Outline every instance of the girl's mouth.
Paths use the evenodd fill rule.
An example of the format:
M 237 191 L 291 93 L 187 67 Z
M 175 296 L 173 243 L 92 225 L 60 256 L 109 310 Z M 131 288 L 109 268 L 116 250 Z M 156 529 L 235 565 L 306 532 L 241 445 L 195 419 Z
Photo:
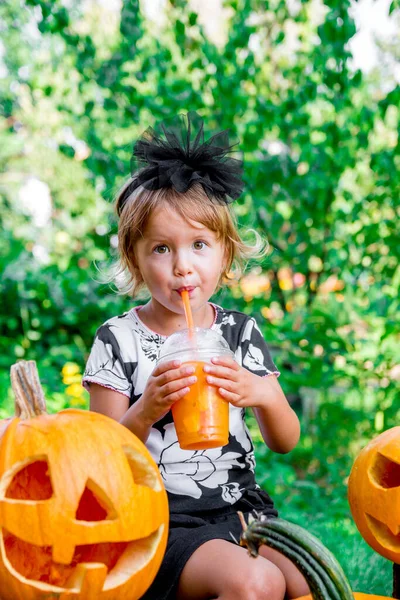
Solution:
M 185 286 L 183 287 L 179 288 L 176 290 L 180 295 L 183 291 L 187 291 L 189 294 L 189 298 L 192 295 L 195 289 L 195 287 L 193 286 Z

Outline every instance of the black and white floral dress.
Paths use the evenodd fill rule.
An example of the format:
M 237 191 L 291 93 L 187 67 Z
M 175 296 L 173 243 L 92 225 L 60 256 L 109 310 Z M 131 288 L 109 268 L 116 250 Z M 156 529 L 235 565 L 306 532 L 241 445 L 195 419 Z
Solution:
M 153 584 L 143 598 L 147 600 L 171 600 L 175 597 L 178 580 L 185 563 L 200 545 L 211 539 L 223 539 L 233 542 L 231 533 L 237 540 L 240 536 L 241 526 L 237 514 L 239 510 L 246 513 L 256 510 L 267 515 L 277 515 L 271 499 L 256 483 L 254 473 L 255 464 L 253 444 L 244 420 L 244 410 L 230 405 L 230 431 L 228 444 L 223 447 L 200 451 L 180 450 L 171 412 L 153 425 L 146 445 L 158 465 L 168 495 L 170 512 L 170 531 L 168 545 L 163 564 Z M 98 328 L 83 378 L 83 385 L 89 390 L 91 381 L 128 396 L 131 405 L 139 399 L 145 388 L 148 378 L 154 369 L 159 350 L 166 338 L 148 328 L 139 318 L 140 307 L 135 307 L 123 315 L 111 318 Z M 228 343 L 238 363 L 259 376 L 280 375 L 273 362 L 264 339 L 254 319 L 238 311 L 226 310 L 212 303 L 215 313 L 212 329 L 219 331 Z

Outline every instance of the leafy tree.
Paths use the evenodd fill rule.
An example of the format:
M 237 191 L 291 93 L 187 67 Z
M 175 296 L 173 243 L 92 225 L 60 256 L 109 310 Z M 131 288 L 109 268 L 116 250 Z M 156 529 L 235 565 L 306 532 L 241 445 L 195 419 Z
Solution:
M 108 202 L 127 173 L 132 139 L 155 120 L 189 109 L 199 109 L 211 128 L 230 127 L 242 140 L 246 169 L 247 192 L 236 208 L 243 227 L 255 226 L 270 240 L 271 255 L 246 278 L 222 296 L 223 300 L 258 316 L 269 340 L 276 345 L 288 389 L 294 392 L 307 381 L 307 387 L 326 390 L 335 385 L 360 389 L 384 411 L 392 403 L 395 391 L 395 318 L 398 308 L 398 274 L 395 256 L 399 191 L 397 134 L 399 89 L 378 90 L 358 72 L 350 71 L 348 42 L 356 30 L 348 12 L 349 2 L 328 0 L 317 9 L 309 1 L 290 8 L 284 0 L 261 2 L 246 0 L 227 2 L 232 14 L 226 45 L 218 48 L 207 37 L 185 1 L 170 2 L 166 28 L 153 35 L 154 25 L 143 18 L 137 1 L 124 2 L 119 16 L 94 3 L 89 11 L 75 1 L 68 10 L 62 3 L 31 0 L 22 5 L 14 0 L 1 8 L 7 73 L 1 93 L 3 110 L 2 130 L 5 174 L 2 180 L 5 229 L 15 233 L 5 254 L 7 263 L 3 292 L 8 301 L 2 324 L 5 344 L 12 349 L 3 357 L 3 368 L 19 356 L 44 356 L 59 371 L 64 360 L 83 362 L 97 323 L 129 304 L 97 284 L 93 261 L 107 261 L 110 234 L 116 231 Z M 51 225 L 40 232 L 18 208 L 18 188 L 32 172 L 49 186 L 54 207 Z M 34 240 L 46 246 L 47 264 L 27 261 L 35 247 Z M 17 31 L 24 30 L 25 45 L 19 44 Z M 27 334 L 35 329 L 33 341 Z

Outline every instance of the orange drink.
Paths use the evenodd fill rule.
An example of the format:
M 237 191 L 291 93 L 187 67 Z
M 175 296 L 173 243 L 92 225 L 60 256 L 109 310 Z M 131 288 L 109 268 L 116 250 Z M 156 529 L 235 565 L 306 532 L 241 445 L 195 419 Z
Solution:
M 208 384 L 204 370 L 205 363 L 210 363 L 213 357 L 224 356 L 235 357 L 227 342 L 218 330 L 194 327 L 176 332 L 167 338 L 161 347 L 158 358 L 158 363 L 178 359 L 184 364 L 193 366 L 195 370 L 196 382 L 190 386 L 189 391 L 185 396 L 173 404 L 171 409 L 179 444 L 182 449 L 195 450 L 200 450 L 222 446 L 228 444 L 229 428 L 229 403 L 225 401 L 219 393 L 217 387 Z
M 194 367 L 197 380 L 190 388 L 189 392 L 172 406 L 172 413 L 179 443 L 181 449 L 200 450 L 223 446 L 228 443 L 229 427 L 229 403 L 223 400 L 218 391 L 217 387 L 208 384 L 206 380 L 206 374 L 203 369 L 205 362 L 201 361 L 189 361 L 184 363 Z

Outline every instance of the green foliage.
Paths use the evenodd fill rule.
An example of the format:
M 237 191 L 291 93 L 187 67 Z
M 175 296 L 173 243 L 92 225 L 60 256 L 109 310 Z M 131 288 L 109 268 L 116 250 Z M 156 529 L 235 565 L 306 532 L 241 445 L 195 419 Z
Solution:
M 290 3 L 280 0 L 229 0 L 223 5 L 227 19 L 225 41 L 212 42 L 199 16 L 182 0 L 169 0 L 164 25 L 155 25 L 141 13 L 138 0 L 124 0 L 119 12 L 105 3 L 54 0 L 11 0 L 0 5 L 0 24 L 4 51 L 0 89 L 0 225 L 2 230 L 0 336 L 0 415 L 11 414 L 13 405 L 9 384 L 9 366 L 20 358 L 36 359 L 52 411 L 68 405 L 87 406 L 88 398 L 78 385 L 95 330 L 107 318 L 130 308 L 131 301 L 115 294 L 112 288 L 99 282 L 115 255 L 116 224 L 110 201 L 128 173 L 132 140 L 156 120 L 190 109 L 200 111 L 211 130 L 228 127 L 241 139 L 245 162 L 246 192 L 234 207 L 243 230 L 253 227 L 269 240 L 269 255 L 216 297 L 221 303 L 256 316 L 282 373 L 280 382 L 302 417 L 305 433 L 299 447 L 287 457 L 271 456 L 260 443 L 257 447 L 260 480 L 280 502 L 301 518 L 312 514 L 316 528 L 343 523 L 351 539 L 354 535 L 345 499 L 345 484 L 353 456 L 374 434 L 398 422 L 395 405 L 400 380 L 398 323 L 400 270 L 396 259 L 399 235 L 399 86 L 351 69 L 348 43 L 355 31 L 348 0 Z M 42 201 L 47 192 L 51 204 L 48 218 Z M 395 0 L 390 7 L 394 17 L 399 5 Z M 398 52 L 395 44 L 386 51 Z

